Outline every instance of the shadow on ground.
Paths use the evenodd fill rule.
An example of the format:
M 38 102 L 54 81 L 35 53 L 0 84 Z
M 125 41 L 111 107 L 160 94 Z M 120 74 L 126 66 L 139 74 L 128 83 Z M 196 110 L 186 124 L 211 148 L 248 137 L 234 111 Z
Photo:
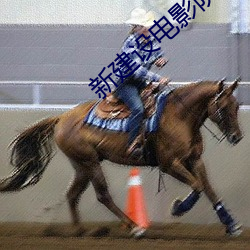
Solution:
M 29 223 L 0 223 L 0 249 L 120 249 L 125 249 L 134 250 L 143 249 L 143 250 L 156 248 L 159 249 L 244 249 L 250 249 L 250 229 L 245 228 L 242 234 L 238 237 L 231 237 L 225 236 L 224 228 L 220 225 L 215 224 L 206 226 L 202 225 L 195 225 L 178 223 L 174 224 L 152 224 L 146 233 L 144 238 L 138 240 L 130 237 L 128 230 L 118 223 L 91 223 L 85 224 L 85 228 L 75 228 L 68 224 L 51 224 Z

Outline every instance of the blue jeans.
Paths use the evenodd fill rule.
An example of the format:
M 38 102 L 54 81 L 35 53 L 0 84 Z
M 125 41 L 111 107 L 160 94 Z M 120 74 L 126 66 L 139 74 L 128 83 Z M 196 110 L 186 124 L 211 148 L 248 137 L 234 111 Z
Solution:
M 144 113 L 144 109 L 142 101 L 140 95 L 140 90 L 146 85 L 144 84 L 137 84 L 139 85 L 133 84 L 129 84 L 125 83 L 121 85 L 116 89 L 116 93 L 117 97 L 121 99 L 129 108 L 131 112 L 131 114 L 129 118 L 129 122 L 128 126 L 129 134 L 128 144 L 130 145 L 139 134 L 142 124 Z

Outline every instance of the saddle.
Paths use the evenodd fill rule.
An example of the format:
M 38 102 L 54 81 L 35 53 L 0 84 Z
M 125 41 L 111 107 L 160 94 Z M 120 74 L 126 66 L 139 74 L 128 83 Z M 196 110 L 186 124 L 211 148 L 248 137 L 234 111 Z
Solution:
M 113 118 L 120 119 L 126 118 L 130 115 L 131 111 L 129 109 L 121 100 L 114 96 L 114 93 L 110 93 L 104 100 L 100 102 L 96 108 L 96 115 L 101 118 L 108 119 L 115 119 Z M 159 91 L 160 87 L 160 83 L 154 83 L 154 85 L 151 81 L 147 86 L 141 93 L 140 95 L 144 106 L 144 112 L 145 118 L 149 118 L 150 117 L 155 113 L 156 109 L 156 98 L 155 94 Z

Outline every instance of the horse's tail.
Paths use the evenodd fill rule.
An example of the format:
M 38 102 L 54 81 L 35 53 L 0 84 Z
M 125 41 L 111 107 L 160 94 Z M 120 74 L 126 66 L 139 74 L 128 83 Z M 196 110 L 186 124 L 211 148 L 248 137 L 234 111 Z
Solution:
M 28 186 L 36 184 L 40 180 L 45 169 L 53 157 L 54 145 L 53 141 L 54 129 L 59 120 L 59 117 L 51 117 L 53 118 L 48 118 L 41 121 L 29 128 L 24 131 L 20 134 L 12 141 L 10 145 L 12 148 L 10 162 L 14 169 L 10 175 L 4 179 L 0 180 L 0 192 L 18 191 Z

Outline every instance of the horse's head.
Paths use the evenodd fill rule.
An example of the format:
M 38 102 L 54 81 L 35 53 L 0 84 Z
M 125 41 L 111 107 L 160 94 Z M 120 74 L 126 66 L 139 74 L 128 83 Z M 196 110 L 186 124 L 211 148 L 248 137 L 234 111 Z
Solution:
M 230 144 L 236 145 L 243 137 L 242 133 L 239 126 L 238 120 L 238 116 L 239 104 L 236 99 L 233 95 L 234 90 L 237 88 L 240 79 L 236 79 L 230 87 L 223 89 L 223 80 L 219 82 L 218 87 L 218 92 L 214 99 L 210 103 L 208 109 L 208 116 L 212 122 L 214 122 L 218 126 L 221 131 L 227 138 Z

